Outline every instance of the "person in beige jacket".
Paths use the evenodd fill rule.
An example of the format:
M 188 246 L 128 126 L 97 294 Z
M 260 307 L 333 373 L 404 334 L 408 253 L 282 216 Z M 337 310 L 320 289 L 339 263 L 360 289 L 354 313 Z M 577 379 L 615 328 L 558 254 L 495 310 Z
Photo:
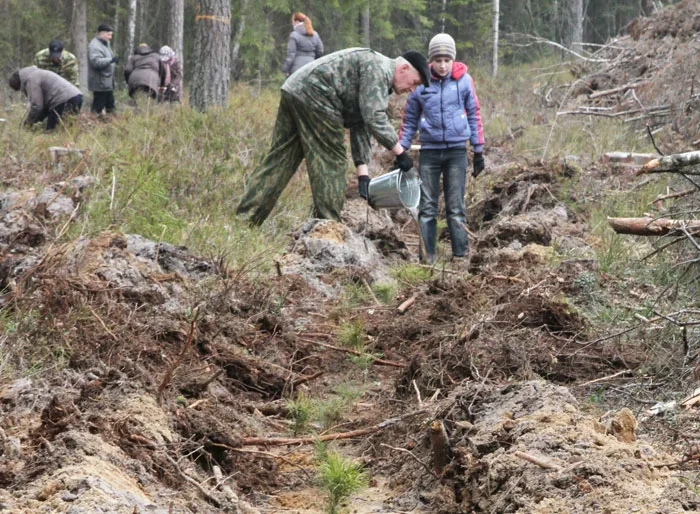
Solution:
M 30 125 L 47 119 L 46 131 L 51 131 L 56 127 L 60 118 L 69 113 L 76 113 L 81 110 L 83 97 L 79 89 L 62 77 L 51 71 L 40 69 L 35 66 L 29 66 L 14 72 L 9 78 L 8 82 L 10 87 L 16 91 L 22 91 L 26 96 L 30 104 L 29 111 L 25 123 Z

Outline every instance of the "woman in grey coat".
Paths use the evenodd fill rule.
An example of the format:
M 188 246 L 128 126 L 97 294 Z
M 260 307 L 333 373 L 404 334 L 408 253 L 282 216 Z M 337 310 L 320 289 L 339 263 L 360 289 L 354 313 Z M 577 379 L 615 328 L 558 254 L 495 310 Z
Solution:
M 298 69 L 312 61 L 322 56 L 324 51 L 323 43 L 318 33 L 314 31 L 310 18 L 302 13 L 296 11 L 292 17 L 293 30 L 289 36 L 287 53 L 287 57 L 283 65 L 283 72 L 287 78 Z

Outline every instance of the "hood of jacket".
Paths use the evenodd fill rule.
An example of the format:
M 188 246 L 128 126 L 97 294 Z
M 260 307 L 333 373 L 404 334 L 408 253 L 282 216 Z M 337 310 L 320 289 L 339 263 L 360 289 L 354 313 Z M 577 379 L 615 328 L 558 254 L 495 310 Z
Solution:
M 467 74 L 468 69 L 467 65 L 463 63 L 455 61 L 453 64 L 451 75 L 454 80 L 459 80 L 466 72 Z M 432 72 L 433 64 L 432 66 L 432 62 L 430 65 L 432 77 L 437 80 L 440 80 L 440 77 L 433 73 Z
M 134 54 L 141 55 L 147 55 L 155 52 L 156 51 L 150 48 L 150 47 L 146 45 L 147 46 L 140 46 L 135 50 Z
M 311 37 L 307 32 L 306 28 L 304 24 L 305 23 L 299 23 L 294 26 L 294 31 L 304 36 Z

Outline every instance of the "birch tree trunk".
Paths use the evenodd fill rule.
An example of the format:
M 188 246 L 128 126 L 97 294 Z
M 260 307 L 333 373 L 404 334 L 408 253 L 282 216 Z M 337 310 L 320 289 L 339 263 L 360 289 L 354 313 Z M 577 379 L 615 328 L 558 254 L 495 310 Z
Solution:
M 73 0 L 73 7 L 71 23 L 71 38 L 73 47 L 72 49 L 78 60 L 79 66 L 79 74 L 80 90 L 87 91 L 88 80 L 87 76 L 88 72 L 88 68 L 87 49 L 88 45 L 87 36 L 87 0 Z
M 241 0 L 240 7 L 240 18 L 237 30 L 233 38 L 231 54 L 231 77 L 235 80 L 239 77 L 240 63 L 239 58 L 241 42 L 245 28 L 247 13 L 247 8 L 249 0 Z
M 127 23 L 127 39 L 126 54 L 130 56 L 133 52 L 135 44 L 136 15 L 137 7 L 137 0 L 129 0 L 129 7 Z
M 441 3 L 442 3 L 441 22 L 441 33 L 445 33 L 445 16 L 446 10 L 447 0 L 442 0 Z
M 569 36 L 568 47 L 575 52 L 581 53 L 582 49 L 583 33 L 583 25 L 584 17 L 583 0 L 568 0 L 569 4 L 568 21 L 569 28 L 568 33 Z
M 120 7 L 120 1 L 116 0 L 115 2 L 113 26 L 114 30 L 113 36 L 110 44 L 115 55 L 121 55 L 119 42 L 124 38 L 119 38 L 120 34 L 119 29 Z
M 231 37 L 230 14 L 230 0 L 200 0 L 195 16 L 196 28 L 194 59 L 194 68 L 190 96 L 190 104 L 196 109 L 203 112 L 213 105 L 224 107 L 228 106 L 228 101 L 230 77 L 230 51 Z
M 368 0 L 363 8 L 360 16 L 361 28 L 361 38 L 363 46 L 370 49 L 370 5 Z
M 493 0 L 493 47 L 492 70 L 492 76 L 496 78 L 498 71 L 498 58 L 499 36 L 499 24 L 500 8 L 500 4 L 499 0 Z
M 175 52 L 184 72 L 183 40 L 184 26 L 184 0 L 168 0 L 168 44 Z

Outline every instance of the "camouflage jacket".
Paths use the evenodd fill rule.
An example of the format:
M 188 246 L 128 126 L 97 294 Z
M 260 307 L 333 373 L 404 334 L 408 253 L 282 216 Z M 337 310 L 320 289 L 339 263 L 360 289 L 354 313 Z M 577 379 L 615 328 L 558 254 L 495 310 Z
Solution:
M 282 89 L 312 109 L 322 112 L 350 129 L 352 154 L 356 165 L 360 163 L 369 163 L 371 152 L 369 141 L 370 134 L 383 146 L 390 149 L 398 142 L 398 137 L 390 122 L 386 111 L 393 84 L 393 78 L 396 61 L 369 49 L 361 48 L 351 48 L 329 54 L 308 64 L 293 74 L 283 85 Z
M 63 49 L 61 61 L 57 64 L 53 63 L 49 56 L 49 49 L 47 48 L 38 52 L 35 56 L 34 64 L 39 68 L 51 71 L 61 76 L 79 88 L 79 70 L 78 61 L 75 55 Z

